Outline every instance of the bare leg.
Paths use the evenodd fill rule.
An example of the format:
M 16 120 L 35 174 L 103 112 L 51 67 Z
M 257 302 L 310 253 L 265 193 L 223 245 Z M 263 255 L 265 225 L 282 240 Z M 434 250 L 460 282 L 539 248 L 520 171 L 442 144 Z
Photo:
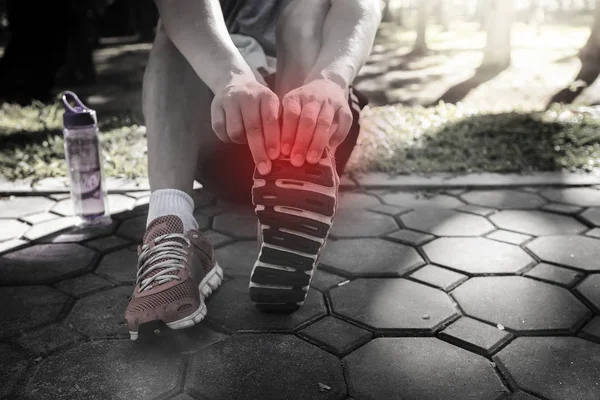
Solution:
M 187 61 L 167 36 L 160 21 L 156 37 L 145 73 L 143 84 L 143 110 L 148 134 L 148 167 L 151 190 L 166 189 L 176 189 L 191 194 L 198 160 L 201 153 L 205 154 L 216 145 L 218 140 L 211 127 L 210 109 L 213 96 L 211 91 L 196 74 Z
M 296 0 L 286 7 L 279 19 L 277 29 L 277 72 L 276 93 L 281 98 L 290 91 L 303 85 L 305 78 L 315 64 L 321 48 L 323 27 L 331 3 L 327 0 Z

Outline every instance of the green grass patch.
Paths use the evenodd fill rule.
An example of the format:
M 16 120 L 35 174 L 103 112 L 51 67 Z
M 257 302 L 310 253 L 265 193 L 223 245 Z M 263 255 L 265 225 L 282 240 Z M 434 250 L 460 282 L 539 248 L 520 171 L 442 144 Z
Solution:
M 589 172 L 600 168 L 600 117 L 573 106 L 555 106 L 544 112 L 521 112 L 516 110 L 500 113 L 487 113 L 468 107 L 441 104 L 433 108 L 393 106 L 367 108 L 361 116 L 363 131 L 349 167 L 352 171 L 380 171 L 398 174 L 432 173 L 437 172 L 463 173 L 478 172 L 526 173 L 537 171 L 560 171 Z M 62 135 L 62 111 L 58 107 L 39 104 L 23 107 L 4 104 L 0 110 L 0 176 L 10 179 L 38 179 L 67 175 Z M 146 176 L 146 128 L 135 124 L 127 114 L 101 117 L 100 123 L 105 172 L 107 176 L 131 178 Z
M 556 105 L 544 112 L 521 112 L 513 110 L 507 112 L 487 114 L 479 110 L 459 105 L 441 104 L 432 108 L 387 106 L 364 110 L 362 118 L 363 133 L 359 140 L 359 146 L 352 159 L 351 169 L 363 171 L 380 171 L 401 174 L 444 172 L 457 173 L 488 172 L 509 173 L 527 173 L 537 171 L 591 172 L 600 166 L 600 118 L 592 112 L 573 106 Z

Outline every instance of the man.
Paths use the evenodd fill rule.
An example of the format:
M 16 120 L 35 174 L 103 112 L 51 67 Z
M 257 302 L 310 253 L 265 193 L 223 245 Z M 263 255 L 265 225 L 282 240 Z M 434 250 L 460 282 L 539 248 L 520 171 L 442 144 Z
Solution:
M 147 230 L 139 254 L 137 285 L 125 314 L 132 340 L 137 339 L 139 326 L 154 321 L 163 321 L 172 329 L 186 328 L 202 320 L 207 313 L 204 298 L 219 286 L 223 275 L 210 244 L 197 230 L 191 193 L 194 179 L 227 200 L 248 200 L 251 192 L 260 224 L 260 252 L 250 278 L 250 297 L 261 310 L 291 312 L 303 304 L 319 254 L 323 247 L 336 210 L 339 176 L 355 143 L 358 132 L 356 103 L 360 103 L 350 86 L 369 54 L 381 16 L 379 0 L 162 0 L 155 0 L 161 17 L 144 79 L 143 108 L 147 126 L 149 171 L 151 190 Z M 277 71 L 273 90 L 261 82 L 260 74 L 249 66 L 234 44 L 230 34 L 245 36 L 257 41 L 266 56 L 277 56 Z

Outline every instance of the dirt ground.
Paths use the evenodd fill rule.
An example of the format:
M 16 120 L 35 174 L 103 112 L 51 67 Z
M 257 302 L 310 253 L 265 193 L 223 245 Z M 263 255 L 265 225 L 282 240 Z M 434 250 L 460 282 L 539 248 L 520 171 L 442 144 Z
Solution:
M 534 29 L 522 24 L 516 24 L 513 34 L 512 66 L 498 74 L 483 76 L 475 74 L 481 60 L 485 43 L 485 34 L 479 31 L 474 24 L 462 24 L 452 27 L 451 32 L 441 32 L 440 27 L 434 26 L 429 30 L 429 41 L 430 53 L 423 57 L 413 57 L 409 55 L 415 34 L 384 23 L 381 27 L 371 55 L 355 83 L 356 87 L 366 93 L 373 106 L 395 104 L 429 106 L 441 100 L 452 103 L 460 101 L 478 108 L 489 110 L 515 108 L 530 110 L 543 109 L 553 95 L 562 89 L 573 85 L 573 80 L 580 68 L 577 51 L 585 42 L 590 30 L 584 27 L 544 26 L 538 36 Z M 151 47 L 149 43 L 133 44 L 122 43 L 103 46 L 94 53 L 98 72 L 98 81 L 93 85 L 71 88 L 86 97 L 89 105 L 96 108 L 101 114 L 131 110 L 139 123 L 143 122 L 141 111 L 141 88 L 144 69 Z M 596 83 L 585 89 L 575 101 L 579 104 L 600 104 L 600 83 Z

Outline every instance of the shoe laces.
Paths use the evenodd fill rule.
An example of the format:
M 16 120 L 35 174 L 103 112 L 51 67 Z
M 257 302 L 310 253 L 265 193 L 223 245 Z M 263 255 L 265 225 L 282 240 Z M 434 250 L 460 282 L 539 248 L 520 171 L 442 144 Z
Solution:
M 139 287 L 139 292 L 152 289 L 153 286 L 163 284 L 175 280 L 181 279 L 176 273 L 185 268 L 182 262 L 187 260 L 188 251 L 185 249 L 191 245 L 190 241 L 182 234 L 176 233 L 172 233 L 156 237 L 154 240 L 155 245 L 151 247 L 147 244 L 142 245 L 142 251 L 138 260 L 138 267 L 136 283 Z

